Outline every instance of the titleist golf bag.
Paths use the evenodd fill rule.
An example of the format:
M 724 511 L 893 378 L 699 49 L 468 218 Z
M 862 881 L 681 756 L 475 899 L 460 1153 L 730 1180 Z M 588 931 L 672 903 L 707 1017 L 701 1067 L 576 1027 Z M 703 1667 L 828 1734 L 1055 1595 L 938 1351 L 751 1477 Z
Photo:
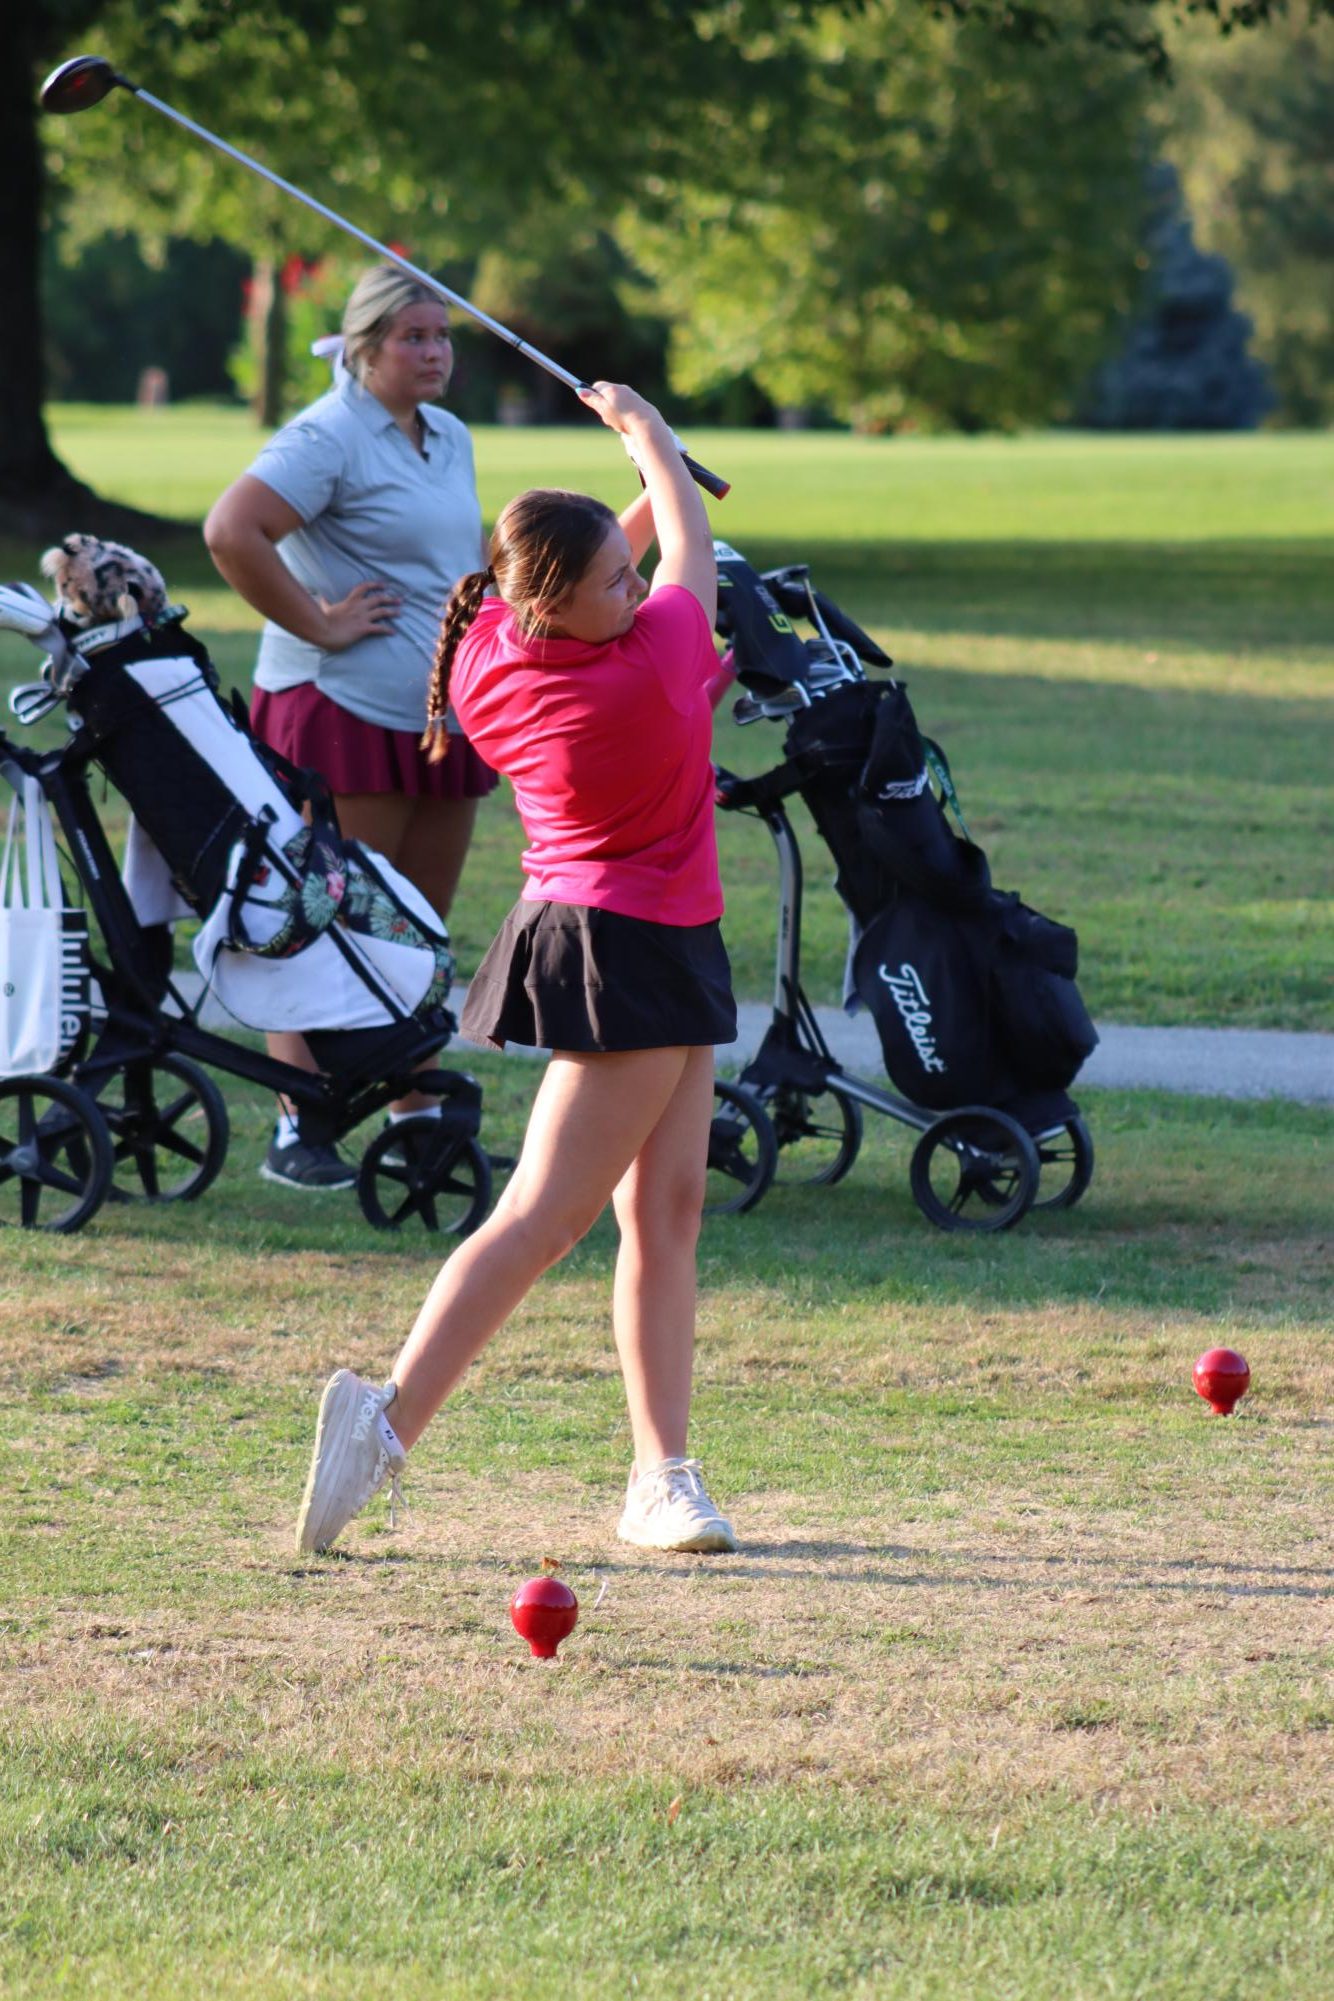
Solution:
M 720 556 L 720 632 L 730 641 L 742 686 L 765 698 L 786 687 L 795 696 L 784 740 L 785 764 L 771 775 L 775 797 L 798 791 L 836 862 L 836 886 L 851 919 L 850 988 L 875 1018 L 889 1079 L 914 1103 L 937 1111 L 988 1103 L 1009 1111 L 1033 1131 L 1066 1116 L 1065 1092 L 1098 1039 L 1076 985 L 1077 935 L 993 886 L 983 849 L 950 826 L 945 803 L 958 807 L 941 748 L 921 734 L 902 681 L 866 679 L 864 667 L 892 667 L 885 653 L 796 569 L 762 578 L 731 550 Z M 790 621 L 813 616 L 826 637 L 804 643 Z

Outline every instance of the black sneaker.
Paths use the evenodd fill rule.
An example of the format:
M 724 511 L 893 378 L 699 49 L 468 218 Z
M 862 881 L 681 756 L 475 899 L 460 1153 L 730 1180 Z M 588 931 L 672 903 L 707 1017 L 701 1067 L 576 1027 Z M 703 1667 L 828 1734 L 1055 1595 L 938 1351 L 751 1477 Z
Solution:
M 276 1184 L 311 1191 L 335 1191 L 354 1187 L 357 1178 L 356 1171 L 339 1154 L 333 1144 L 311 1145 L 297 1139 L 281 1146 L 275 1137 L 259 1170 L 261 1177 Z

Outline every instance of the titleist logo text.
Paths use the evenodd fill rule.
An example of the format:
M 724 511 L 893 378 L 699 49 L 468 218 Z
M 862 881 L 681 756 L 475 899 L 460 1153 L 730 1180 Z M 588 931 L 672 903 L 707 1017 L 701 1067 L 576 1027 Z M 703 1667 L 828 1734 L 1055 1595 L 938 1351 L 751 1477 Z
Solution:
M 878 970 L 879 977 L 889 990 L 924 1070 L 944 1074 L 947 1066 L 937 1053 L 931 1031 L 933 1018 L 928 997 L 916 968 L 909 962 L 904 962 L 896 973 L 883 963 Z

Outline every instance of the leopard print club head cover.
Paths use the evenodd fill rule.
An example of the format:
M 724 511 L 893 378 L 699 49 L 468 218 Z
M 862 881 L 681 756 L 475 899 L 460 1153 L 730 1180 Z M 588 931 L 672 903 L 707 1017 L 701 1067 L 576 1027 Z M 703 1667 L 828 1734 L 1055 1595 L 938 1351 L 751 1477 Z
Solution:
M 76 532 L 42 555 L 41 574 L 54 582 L 59 595 L 58 610 L 72 625 L 91 627 L 130 617 L 137 610 L 147 626 L 155 623 L 167 607 L 167 590 L 160 572 L 149 560 L 124 545 Z

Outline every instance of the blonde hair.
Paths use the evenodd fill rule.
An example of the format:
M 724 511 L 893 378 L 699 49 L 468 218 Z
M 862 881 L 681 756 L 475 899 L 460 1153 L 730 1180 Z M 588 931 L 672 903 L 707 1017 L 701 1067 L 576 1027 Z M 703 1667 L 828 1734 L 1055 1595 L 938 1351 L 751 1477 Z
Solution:
M 487 590 L 493 585 L 525 631 L 540 629 L 540 618 L 556 609 L 585 574 L 617 518 L 611 507 L 591 496 L 562 490 L 534 489 L 517 496 L 502 510 L 490 539 L 488 568 L 460 577 L 451 593 L 437 642 L 428 691 L 427 727 L 420 744 L 431 762 L 443 761 L 448 749 L 447 715 L 450 671 L 457 647 L 478 614 Z
M 441 303 L 436 294 L 425 285 L 393 265 L 381 264 L 366 270 L 357 282 L 347 302 L 343 316 L 344 364 L 363 386 L 374 354 L 385 338 L 394 319 L 404 308 L 424 302 Z

